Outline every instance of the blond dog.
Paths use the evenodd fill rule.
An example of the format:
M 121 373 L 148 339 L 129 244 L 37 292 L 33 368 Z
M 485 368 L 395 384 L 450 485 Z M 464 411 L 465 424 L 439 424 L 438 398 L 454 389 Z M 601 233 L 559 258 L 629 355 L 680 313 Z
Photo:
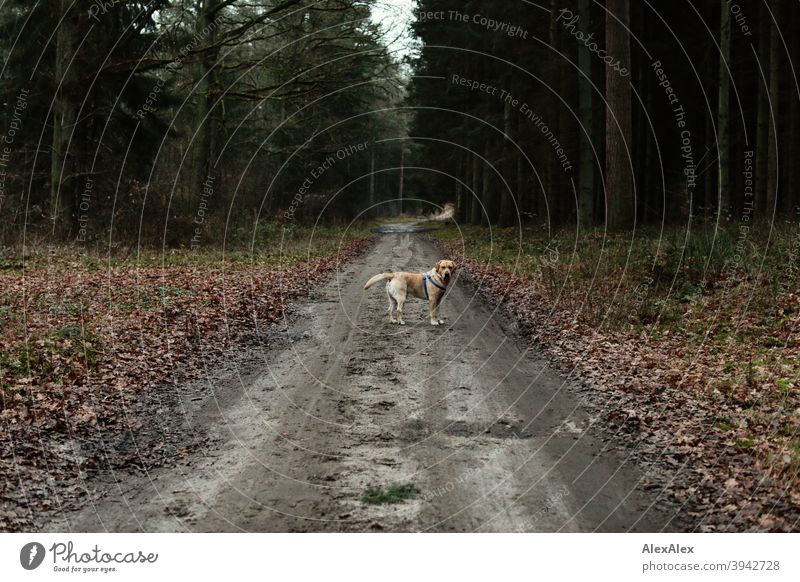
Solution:
M 405 272 L 389 272 L 376 275 L 369 280 L 364 286 L 365 290 L 381 280 L 387 280 L 386 290 L 389 298 L 389 307 L 388 311 L 390 322 L 405 325 L 402 316 L 403 306 L 409 294 L 420 299 L 427 299 L 429 303 L 430 324 L 436 326 L 444 323 L 444 319 L 439 317 L 439 307 L 455 269 L 455 262 L 448 260 L 439 260 L 431 271 L 420 274 Z M 393 309 L 396 309 L 397 318 L 394 317 Z

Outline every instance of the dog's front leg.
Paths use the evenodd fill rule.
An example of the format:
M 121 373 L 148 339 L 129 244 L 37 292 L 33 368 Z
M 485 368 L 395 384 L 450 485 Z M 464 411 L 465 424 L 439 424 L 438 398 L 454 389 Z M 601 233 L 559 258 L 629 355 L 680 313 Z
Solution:
M 444 318 L 440 316 L 439 311 L 441 303 L 442 297 L 440 297 L 435 306 L 435 311 L 434 316 L 437 321 L 440 325 L 445 324 L 445 320 Z
M 440 317 L 439 313 L 439 309 L 441 304 L 442 297 L 439 297 L 437 301 L 434 304 L 432 314 L 432 319 L 436 321 L 440 325 L 444 324 L 445 322 L 444 318 Z
M 438 309 L 438 301 L 433 298 L 429 298 L 429 308 L 430 324 L 437 327 L 440 323 L 437 313 Z

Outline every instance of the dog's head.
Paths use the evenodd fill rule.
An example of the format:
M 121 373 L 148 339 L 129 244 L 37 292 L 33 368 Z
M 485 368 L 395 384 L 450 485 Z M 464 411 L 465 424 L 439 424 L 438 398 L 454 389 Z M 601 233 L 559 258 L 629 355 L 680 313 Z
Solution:
M 454 273 L 456 266 L 454 262 L 450 260 L 441 260 L 436 263 L 435 267 L 435 271 L 442 277 L 445 282 L 449 282 L 451 278 Z

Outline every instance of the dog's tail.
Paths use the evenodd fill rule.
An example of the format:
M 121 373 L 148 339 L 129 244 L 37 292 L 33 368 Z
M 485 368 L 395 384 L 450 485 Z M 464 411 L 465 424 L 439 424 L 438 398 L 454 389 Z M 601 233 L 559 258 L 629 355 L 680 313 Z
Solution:
M 392 279 L 394 277 L 394 273 L 391 272 L 383 273 L 374 276 L 368 280 L 363 289 L 366 290 L 376 283 L 382 280 L 388 279 Z

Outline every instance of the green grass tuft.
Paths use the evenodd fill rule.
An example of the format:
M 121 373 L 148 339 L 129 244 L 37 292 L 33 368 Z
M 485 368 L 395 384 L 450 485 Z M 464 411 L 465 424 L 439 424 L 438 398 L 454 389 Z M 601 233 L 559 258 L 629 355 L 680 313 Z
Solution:
M 81 335 L 82 331 L 79 326 L 67 326 L 62 328 L 61 328 L 59 332 L 59 336 L 63 338 L 68 338 Z
M 397 504 L 416 497 L 421 492 L 414 484 L 406 483 L 398 483 L 390 486 L 386 489 L 379 487 L 371 487 L 361 496 L 364 503 L 376 505 L 381 504 Z

